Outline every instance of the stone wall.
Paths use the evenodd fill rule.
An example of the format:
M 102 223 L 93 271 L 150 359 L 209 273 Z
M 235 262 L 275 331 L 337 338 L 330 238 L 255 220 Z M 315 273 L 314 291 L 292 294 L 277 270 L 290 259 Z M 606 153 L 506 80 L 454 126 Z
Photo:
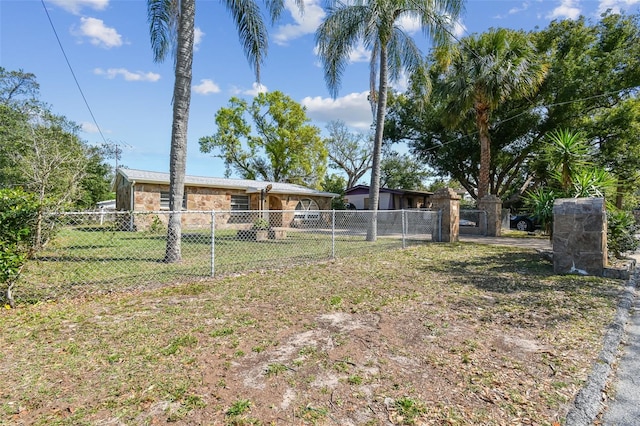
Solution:
M 555 199 L 553 210 L 553 248 L 554 272 L 562 274 L 574 273 L 581 274 L 602 276 L 607 265 L 607 243 L 606 238 L 607 232 L 605 202 L 604 198 Z
M 455 242 L 459 241 L 460 197 L 452 188 L 443 188 L 436 191 L 432 196 L 433 204 L 433 208 L 442 211 L 441 222 L 441 229 L 437 236 L 434 234 L 434 240 L 440 242 Z
M 486 218 L 487 222 L 486 231 L 486 235 L 492 237 L 497 237 L 501 236 L 502 226 L 502 202 L 500 198 L 495 195 L 489 194 L 478 201 L 478 209 L 486 212 Z

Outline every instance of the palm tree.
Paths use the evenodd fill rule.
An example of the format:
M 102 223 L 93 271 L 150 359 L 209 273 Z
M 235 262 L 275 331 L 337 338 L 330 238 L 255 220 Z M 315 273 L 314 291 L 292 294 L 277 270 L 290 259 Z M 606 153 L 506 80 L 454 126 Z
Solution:
M 588 158 L 589 154 L 589 147 L 582 132 L 573 132 L 569 130 L 559 129 L 548 134 L 548 144 L 546 145 L 543 158 L 549 167 L 556 180 L 559 182 L 563 191 L 568 191 L 578 170 L 582 169 L 589 164 Z
M 444 98 L 445 112 L 444 122 L 450 127 L 458 126 L 470 113 L 474 118 L 479 135 L 481 152 L 478 185 L 476 197 L 479 200 L 490 192 L 490 169 L 491 159 L 489 130 L 492 112 L 506 100 L 532 96 L 543 82 L 548 66 L 538 59 L 538 55 L 528 35 L 523 32 L 505 29 L 492 29 L 480 35 L 467 37 L 451 48 L 445 50 L 440 48 L 435 49 L 434 56 L 443 75 L 440 95 Z
M 405 31 L 401 25 L 402 21 L 416 20 L 421 26 L 424 34 L 432 37 L 435 42 L 443 45 L 449 38 L 448 27 L 457 19 L 462 7 L 462 0 L 356 0 L 345 3 L 339 0 L 330 0 L 327 16 L 316 32 L 316 39 L 319 55 L 323 63 L 325 80 L 332 96 L 336 97 L 340 88 L 341 78 L 348 62 L 350 53 L 361 43 L 372 52 L 370 66 L 370 99 L 375 118 L 375 130 L 369 203 L 369 207 L 373 212 L 367 235 L 367 240 L 376 241 L 376 213 L 378 208 L 380 181 L 380 168 L 383 134 L 389 81 L 397 81 L 404 71 L 411 73 L 420 69 L 422 64 L 422 54 L 413 40 Z
M 168 226 L 165 262 L 177 262 L 181 260 L 181 217 L 180 212 L 184 191 L 184 181 L 186 169 L 187 140 L 191 87 L 196 5 L 194 0 L 148 0 L 147 6 L 151 43 L 155 62 L 163 62 L 171 51 L 175 61 L 175 77 L 173 97 L 173 117 L 170 160 L 170 216 Z M 249 63 L 253 66 L 257 81 L 260 81 L 260 67 L 267 53 L 268 41 L 267 31 L 258 4 L 253 0 L 223 0 L 235 23 L 239 37 Z M 277 0 L 265 0 L 273 21 L 278 18 L 284 6 L 284 2 Z M 301 8 L 301 0 L 296 2 Z

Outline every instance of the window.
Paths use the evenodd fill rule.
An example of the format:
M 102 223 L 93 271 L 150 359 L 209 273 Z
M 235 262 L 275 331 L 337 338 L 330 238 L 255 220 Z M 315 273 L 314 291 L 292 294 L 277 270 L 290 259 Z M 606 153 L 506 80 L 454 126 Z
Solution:
M 231 195 L 231 200 L 230 209 L 233 211 L 249 211 L 249 195 Z
M 295 219 L 301 221 L 316 221 L 320 219 L 319 207 L 315 200 L 309 199 L 301 199 L 296 206 L 294 216 Z
M 229 223 L 249 223 L 254 222 L 255 218 L 252 214 L 248 212 L 250 208 L 250 199 L 248 195 L 231 195 L 230 208 L 232 212 L 229 219 Z
M 160 210 L 169 210 L 170 208 L 170 202 L 169 204 L 170 195 L 169 191 L 161 191 L 160 194 Z M 187 209 L 187 193 L 186 188 L 183 195 L 183 198 L 182 209 L 185 210 Z

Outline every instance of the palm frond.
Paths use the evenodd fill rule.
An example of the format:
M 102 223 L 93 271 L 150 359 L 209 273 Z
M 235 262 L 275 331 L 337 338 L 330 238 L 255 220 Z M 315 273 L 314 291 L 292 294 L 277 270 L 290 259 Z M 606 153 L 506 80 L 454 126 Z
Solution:
M 397 81 L 401 78 L 403 70 L 410 74 L 419 70 L 423 64 L 422 53 L 412 38 L 399 28 L 395 28 L 389 47 L 389 76 L 391 81 Z
M 147 16 L 150 27 L 150 37 L 153 56 L 155 62 L 164 62 L 170 51 L 175 58 L 175 49 L 177 41 L 177 37 L 179 10 L 179 5 L 177 0 L 148 0 L 147 7 Z
M 274 23 L 280 18 L 281 14 L 284 9 L 284 0 L 266 0 L 265 3 L 272 23 Z M 300 11 L 300 12 L 304 13 L 304 0 L 294 0 L 296 5 Z
M 260 74 L 261 66 L 267 54 L 268 46 L 268 35 L 259 6 L 254 0 L 225 0 L 224 3 L 234 22 L 247 60 L 254 70 L 256 81 L 260 82 Z
M 323 65 L 326 83 L 332 96 L 337 96 L 341 83 L 341 77 L 349 61 L 349 57 L 359 40 L 363 40 L 364 30 L 364 25 L 367 9 L 363 6 L 351 6 L 337 5 L 335 9 L 329 9 L 326 18 L 319 27 L 316 33 L 316 46 Z

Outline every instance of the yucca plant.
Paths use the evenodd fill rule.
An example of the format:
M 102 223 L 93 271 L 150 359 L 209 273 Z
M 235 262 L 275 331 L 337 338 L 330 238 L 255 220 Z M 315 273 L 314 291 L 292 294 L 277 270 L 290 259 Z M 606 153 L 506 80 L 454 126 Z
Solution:
M 533 217 L 540 223 L 544 232 L 551 237 L 552 235 L 553 213 L 553 206 L 555 199 L 561 197 L 560 193 L 548 188 L 541 187 L 533 191 L 529 191 L 525 196 L 525 204 L 531 212 Z

